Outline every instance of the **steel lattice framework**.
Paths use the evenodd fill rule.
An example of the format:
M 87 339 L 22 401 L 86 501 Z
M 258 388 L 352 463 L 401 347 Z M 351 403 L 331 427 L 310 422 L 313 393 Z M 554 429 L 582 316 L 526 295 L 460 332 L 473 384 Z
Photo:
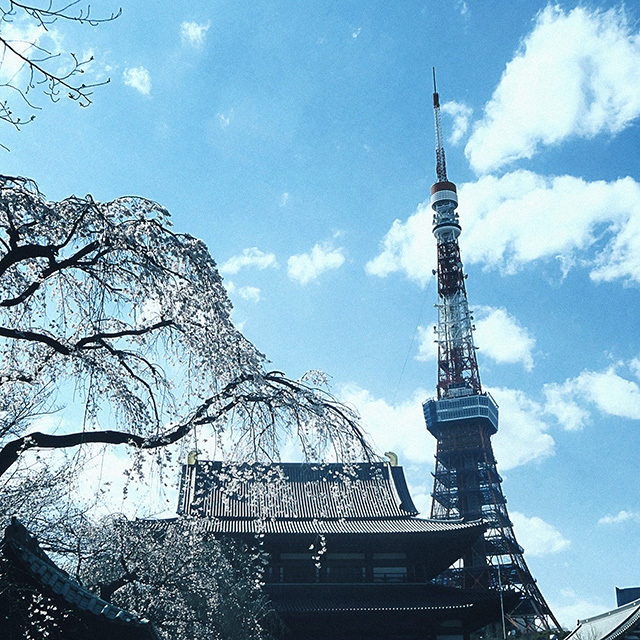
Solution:
M 491 441 L 498 428 L 498 407 L 490 395 L 482 392 L 473 336 L 473 319 L 468 306 L 463 267 L 458 240 L 461 230 L 456 210 L 458 203 L 456 185 L 447 180 L 439 102 L 434 72 L 434 88 L 433 101 L 436 131 L 436 162 L 437 182 L 431 187 L 431 204 L 434 211 L 433 232 L 437 242 L 438 270 L 438 324 L 435 330 L 438 347 L 438 369 L 437 398 L 424 403 L 424 412 L 428 430 L 437 440 L 437 447 L 431 517 L 437 519 L 483 520 L 486 525 L 485 533 L 459 562 L 442 575 L 441 582 L 466 588 L 487 588 L 515 592 L 519 597 L 519 605 L 505 614 L 512 627 L 521 632 L 561 629 L 557 621 L 537 586 L 524 559 L 524 552 L 517 542 L 508 513 Z

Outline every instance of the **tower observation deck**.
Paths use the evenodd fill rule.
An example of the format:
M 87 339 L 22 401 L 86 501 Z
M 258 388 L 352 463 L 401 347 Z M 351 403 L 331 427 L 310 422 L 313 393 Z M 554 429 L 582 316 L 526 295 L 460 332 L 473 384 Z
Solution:
M 432 230 L 437 242 L 438 323 L 435 329 L 438 352 L 437 397 L 426 401 L 423 406 L 427 429 L 437 439 L 431 517 L 437 519 L 484 520 L 486 527 L 485 534 L 458 563 L 441 575 L 440 582 L 465 588 L 488 588 L 516 593 L 519 597 L 518 605 L 505 615 L 509 630 L 529 632 L 561 628 L 543 597 L 524 560 L 524 551 L 517 542 L 507 509 L 490 437 L 498 431 L 498 406 L 490 394 L 482 390 L 473 336 L 473 318 L 468 305 L 463 267 L 458 240 L 461 230 L 457 211 L 458 199 L 456 186 L 447 177 L 439 100 L 434 71 L 433 101 L 436 135 L 436 182 L 431 189 L 431 206 L 434 212 Z

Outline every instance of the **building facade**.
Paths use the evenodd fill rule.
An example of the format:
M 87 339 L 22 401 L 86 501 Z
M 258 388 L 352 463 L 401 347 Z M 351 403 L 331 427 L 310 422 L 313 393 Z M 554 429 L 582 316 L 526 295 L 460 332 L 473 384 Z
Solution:
M 440 521 L 418 518 L 401 467 L 385 463 L 233 465 L 205 461 L 183 466 L 178 514 L 223 537 L 230 537 L 261 546 L 268 559 L 264 587 L 285 627 L 278 634 L 291 639 L 316 638 L 347 639 L 462 640 L 486 624 L 500 622 L 503 606 L 513 606 L 513 598 L 490 591 L 466 590 L 434 584 L 433 580 L 466 552 L 485 531 L 482 522 Z

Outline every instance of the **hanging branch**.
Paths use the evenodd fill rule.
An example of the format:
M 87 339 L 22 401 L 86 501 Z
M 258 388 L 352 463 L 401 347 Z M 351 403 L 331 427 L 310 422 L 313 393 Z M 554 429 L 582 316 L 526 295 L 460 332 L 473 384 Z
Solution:
M 283 435 L 296 437 L 309 457 L 330 449 L 337 458 L 346 458 L 356 450 L 366 456 L 372 455 L 354 413 L 315 383 L 291 380 L 278 372 L 266 372 L 263 357 L 232 323 L 230 303 L 213 259 L 201 240 L 171 231 L 168 212 L 156 203 L 137 197 L 124 197 L 105 204 L 74 196 L 57 203 L 48 202 L 28 179 L 0 177 L 0 439 L 0 476 L 31 449 L 61 449 L 89 443 L 124 444 L 142 450 L 159 449 L 181 440 L 197 427 L 231 433 L 238 455 L 259 459 L 278 459 L 278 445 Z M 72 384 L 84 404 L 85 422 L 75 433 L 26 432 L 28 412 L 9 422 L 16 399 L 35 397 L 44 388 L 51 394 L 51 402 L 60 402 L 58 391 Z M 3 414 L 9 426 L 3 430 Z

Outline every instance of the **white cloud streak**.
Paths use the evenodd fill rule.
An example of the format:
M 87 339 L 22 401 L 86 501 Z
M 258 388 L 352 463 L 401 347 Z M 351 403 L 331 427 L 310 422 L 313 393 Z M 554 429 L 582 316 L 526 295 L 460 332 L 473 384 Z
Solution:
M 555 527 L 538 517 L 528 517 L 523 514 L 513 510 L 510 514 L 518 541 L 524 548 L 527 556 L 532 557 L 540 557 L 557 553 L 564 551 L 569 548 L 571 543 Z
M 485 107 L 484 117 L 476 125 L 464 151 L 474 170 L 480 173 L 492 171 L 520 158 L 531 158 L 542 146 L 552 145 L 573 136 L 589 138 L 603 132 L 614 134 L 622 130 L 640 114 L 640 36 L 632 27 L 622 7 L 605 11 L 578 7 L 567 12 L 556 5 L 549 5 L 538 14 L 533 30 L 524 39 L 518 52 L 508 64 L 492 97 Z
M 640 522 L 640 513 L 631 511 L 621 510 L 618 514 L 614 515 L 608 515 L 603 517 L 598 520 L 597 525 L 615 525 L 627 522 Z
M 148 71 L 145 67 L 142 66 L 138 67 L 124 69 L 123 76 L 124 84 L 133 88 L 144 95 L 149 95 L 151 90 L 151 79 Z
M 612 182 L 599 181 L 591 182 L 571 176 L 545 177 L 530 171 L 518 170 L 499 177 L 485 176 L 472 183 L 463 184 L 460 188 L 462 234 L 461 240 L 463 259 L 514 274 L 523 266 L 536 261 L 561 258 L 564 273 L 575 264 L 585 265 L 594 281 L 611 281 L 630 278 L 640 282 L 640 184 L 629 176 Z M 422 286 L 430 279 L 435 260 L 435 250 L 431 230 L 432 210 L 426 201 L 406 221 L 396 220 L 383 240 L 381 253 L 367 264 L 366 269 L 370 275 L 385 276 L 394 272 L 401 272 Z
M 243 250 L 242 254 L 234 256 L 220 266 L 220 272 L 226 275 L 232 275 L 238 273 L 241 269 L 250 268 L 261 270 L 269 268 L 278 268 L 276 257 L 273 253 L 264 253 L 256 247 L 251 247 Z
M 230 125 L 233 114 L 233 110 L 232 108 L 226 116 L 223 112 L 218 112 L 216 116 L 218 120 L 219 126 L 224 129 Z
M 555 442 L 551 435 L 547 433 L 549 426 L 544 419 L 542 406 L 529 398 L 526 394 L 521 391 L 507 388 L 492 388 L 488 389 L 500 407 L 500 427 L 497 433 L 493 438 L 493 446 L 500 470 L 505 471 L 532 462 L 540 462 L 546 458 L 555 455 Z
M 210 23 L 202 24 L 186 21 L 181 24 L 181 37 L 183 44 L 188 44 L 194 47 L 199 48 L 203 46 L 205 41 L 207 32 L 210 27 Z
M 344 263 L 345 259 L 342 248 L 335 249 L 329 244 L 316 244 L 309 253 L 291 256 L 288 261 L 288 274 L 289 278 L 303 285 L 315 280 L 325 271 L 337 269 Z
M 584 371 L 577 376 L 564 382 L 545 385 L 544 391 L 547 399 L 546 411 L 555 416 L 563 427 L 568 430 L 576 430 L 581 428 L 591 419 L 588 407 L 593 405 L 604 414 L 640 421 L 640 388 L 637 382 L 622 377 L 618 372 L 619 365 L 611 365 L 608 369 L 601 371 Z
M 422 403 L 428 395 L 425 390 L 417 389 L 411 398 L 399 404 L 394 405 L 381 398 L 376 398 L 367 390 L 354 383 L 343 386 L 339 393 L 340 399 L 356 408 L 362 418 L 362 424 L 380 453 L 391 450 L 399 455 L 400 464 L 411 462 L 424 464 L 433 462 L 434 442 L 427 433 L 422 411 Z
M 441 111 L 446 114 L 452 117 L 453 121 L 453 129 L 449 139 L 452 144 L 457 144 L 467 132 L 472 114 L 472 109 L 466 105 L 453 101 L 449 101 L 441 105 Z

